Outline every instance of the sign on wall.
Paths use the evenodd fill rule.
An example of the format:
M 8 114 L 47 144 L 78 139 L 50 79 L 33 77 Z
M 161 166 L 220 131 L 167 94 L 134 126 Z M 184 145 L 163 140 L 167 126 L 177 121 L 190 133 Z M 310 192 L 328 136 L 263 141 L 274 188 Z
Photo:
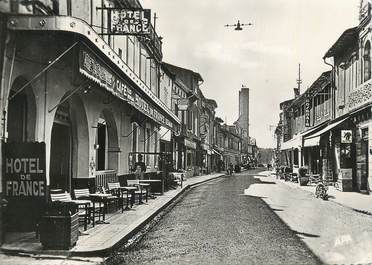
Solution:
M 95 82 L 107 90 L 115 96 L 127 102 L 135 108 L 146 115 L 169 129 L 175 129 L 174 124 L 154 107 L 151 103 L 146 100 L 137 92 L 132 87 L 132 86 L 121 77 L 105 65 L 98 57 L 82 48 L 81 47 L 80 53 L 79 70 L 82 74 Z
M 43 210 L 44 203 L 46 202 L 46 190 L 45 155 L 45 143 L 23 143 L 5 143 L 3 149 L 3 165 L 2 169 L 3 177 L 3 189 L 4 195 L 8 203 L 6 218 L 7 218 L 12 230 L 23 231 L 34 231 L 36 223 L 40 217 Z
M 341 130 L 341 143 L 351 144 L 352 142 L 352 130 Z
M 310 99 L 308 96 L 305 101 L 305 126 L 307 127 L 311 127 L 310 120 L 310 109 L 311 105 L 310 103 Z
M 151 10 L 149 9 L 109 9 L 110 23 L 110 33 L 118 35 L 139 35 L 150 34 Z

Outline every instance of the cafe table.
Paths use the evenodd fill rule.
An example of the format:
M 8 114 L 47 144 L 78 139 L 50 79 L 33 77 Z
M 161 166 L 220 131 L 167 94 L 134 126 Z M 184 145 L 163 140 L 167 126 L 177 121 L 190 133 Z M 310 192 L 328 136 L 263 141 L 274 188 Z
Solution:
M 126 199 L 126 206 L 124 209 L 122 204 L 122 213 L 125 210 L 129 210 L 129 192 L 130 192 L 132 197 L 131 202 L 131 209 L 133 206 L 133 202 L 135 194 L 135 190 L 137 190 L 137 188 L 136 187 L 128 186 L 121 186 L 117 188 L 121 191 L 120 192 L 122 197 L 123 197 L 123 193 L 126 191 L 127 198 Z
M 103 218 L 102 222 L 100 219 L 97 223 L 98 224 L 109 224 L 109 222 L 106 222 L 105 219 L 105 214 L 107 210 L 107 204 L 108 198 L 112 196 L 111 194 L 99 193 L 92 193 L 88 195 L 92 198 L 93 203 L 94 202 L 99 202 L 104 204 L 104 208 L 105 208 L 103 212 Z
M 147 184 L 147 186 L 150 186 L 152 182 L 153 183 L 162 183 L 162 180 L 158 179 L 142 179 L 144 180 L 139 180 L 140 184 L 142 185 Z M 153 199 L 156 198 L 151 192 L 150 197 L 151 198 Z M 162 192 L 161 192 L 163 195 L 164 191 L 162 186 Z

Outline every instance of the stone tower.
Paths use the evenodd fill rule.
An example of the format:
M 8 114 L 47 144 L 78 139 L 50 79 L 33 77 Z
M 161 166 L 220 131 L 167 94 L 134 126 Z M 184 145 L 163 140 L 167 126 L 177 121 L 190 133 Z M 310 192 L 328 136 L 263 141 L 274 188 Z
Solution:
M 243 86 L 239 92 L 239 118 L 238 122 L 242 128 L 244 130 L 247 132 L 247 136 L 249 136 L 249 88 Z

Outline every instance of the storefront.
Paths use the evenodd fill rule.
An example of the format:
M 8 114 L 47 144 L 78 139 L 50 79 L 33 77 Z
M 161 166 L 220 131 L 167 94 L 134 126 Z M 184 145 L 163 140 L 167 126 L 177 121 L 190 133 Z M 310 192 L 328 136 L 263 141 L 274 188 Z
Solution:
M 355 135 L 355 155 L 356 153 L 354 169 L 355 169 L 356 178 L 354 182 L 355 189 L 358 191 L 368 193 L 371 191 L 372 176 L 371 171 L 371 157 L 372 149 L 371 145 L 372 135 L 372 122 L 371 107 L 369 106 L 353 114 L 352 120 L 356 124 Z
M 95 188 L 98 178 L 104 178 L 109 175 L 124 174 L 129 173 L 128 156 L 129 152 L 156 152 L 159 148 L 159 126 L 178 132 L 179 120 L 132 72 L 106 43 L 85 23 L 70 17 L 48 17 L 44 18 L 23 16 L 9 19 L 9 41 L 5 47 L 2 106 L 4 126 L 1 131 L 2 140 L 8 143 L 18 143 L 39 142 L 45 144 L 45 185 L 43 196 L 45 202 L 51 189 L 72 192 L 74 188 Z M 147 166 L 154 169 L 157 162 L 153 159 L 146 159 Z M 8 220 L 7 222 L 16 222 L 19 220 Z M 1 181 L 5 181 L 3 172 Z
M 321 175 L 323 179 L 330 181 L 339 183 L 340 190 L 345 191 L 349 191 L 353 190 L 354 175 L 353 168 L 353 159 L 355 151 L 353 143 L 354 124 L 347 118 L 343 118 L 330 124 L 317 132 L 309 135 L 304 138 L 304 146 L 309 148 L 313 151 L 310 156 L 309 163 L 311 170 Z
M 197 143 L 194 141 L 193 141 L 186 138 L 184 140 L 185 151 L 185 155 L 186 169 L 189 175 L 187 176 L 194 176 L 199 174 L 199 169 L 197 165 Z

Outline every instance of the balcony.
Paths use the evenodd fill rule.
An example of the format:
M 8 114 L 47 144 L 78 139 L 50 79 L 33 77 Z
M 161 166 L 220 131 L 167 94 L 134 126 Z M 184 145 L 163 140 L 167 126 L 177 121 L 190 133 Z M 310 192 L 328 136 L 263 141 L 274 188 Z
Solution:
M 352 111 L 357 109 L 367 104 L 372 102 L 372 87 L 371 80 L 368 80 L 368 81 L 362 84 L 355 90 L 349 93 L 347 107 L 348 107 L 348 111 Z

